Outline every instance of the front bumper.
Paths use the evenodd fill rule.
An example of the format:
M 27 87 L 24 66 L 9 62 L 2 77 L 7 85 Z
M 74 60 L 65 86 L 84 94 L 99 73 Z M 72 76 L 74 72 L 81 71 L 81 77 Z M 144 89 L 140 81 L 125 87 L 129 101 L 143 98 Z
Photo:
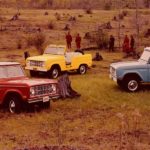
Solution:
M 114 75 L 113 77 L 110 73 L 109 78 L 111 79 L 116 82 L 117 82 L 117 79 Z
M 36 67 L 26 66 L 25 69 L 28 70 L 39 71 L 43 72 L 47 72 L 47 69 L 40 67 Z
M 54 96 L 47 96 L 37 97 L 39 98 L 35 97 L 37 98 L 31 98 L 27 100 L 29 101 L 27 101 L 29 104 L 41 102 L 45 103 L 50 101 L 51 100 L 55 100 L 61 97 L 59 96 L 61 95 L 56 95 Z

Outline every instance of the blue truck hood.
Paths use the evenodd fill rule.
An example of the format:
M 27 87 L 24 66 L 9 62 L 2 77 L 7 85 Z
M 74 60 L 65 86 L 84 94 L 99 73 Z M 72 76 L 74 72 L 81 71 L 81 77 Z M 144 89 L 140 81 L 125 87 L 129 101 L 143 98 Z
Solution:
M 113 64 L 109 65 L 115 69 L 122 68 L 139 68 L 140 66 L 140 68 L 148 63 L 144 62 L 145 61 L 129 61 L 127 62 L 123 62 L 111 63 Z

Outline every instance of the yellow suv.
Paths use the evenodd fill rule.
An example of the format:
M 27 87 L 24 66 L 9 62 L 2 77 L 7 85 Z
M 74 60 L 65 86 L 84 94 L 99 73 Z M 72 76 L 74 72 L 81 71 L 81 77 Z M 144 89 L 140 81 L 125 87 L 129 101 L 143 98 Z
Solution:
M 48 77 L 51 78 L 57 78 L 63 70 L 64 71 L 68 71 L 77 70 L 79 74 L 85 74 L 87 70 L 87 68 L 92 66 L 92 58 L 91 54 L 83 54 L 80 52 L 67 52 L 66 50 L 66 46 L 60 45 L 49 45 L 45 50 L 45 51 L 43 55 L 31 57 L 27 58 L 26 63 L 26 69 L 29 70 L 30 70 L 30 75 L 33 76 L 34 76 L 39 72 L 47 73 Z

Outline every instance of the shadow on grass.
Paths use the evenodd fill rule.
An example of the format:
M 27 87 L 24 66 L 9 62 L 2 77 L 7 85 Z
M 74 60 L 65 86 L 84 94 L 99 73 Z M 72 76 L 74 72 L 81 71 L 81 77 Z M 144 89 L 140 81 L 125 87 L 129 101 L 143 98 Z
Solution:
M 134 93 L 145 92 L 149 92 L 150 90 L 150 84 L 146 84 L 148 85 L 141 85 L 139 90 L 136 92 Z M 127 91 L 123 88 L 117 85 L 115 85 L 111 87 L 116 91 L 118 91 L 126 93 L 131 93 L 133 92 L 129 92 Z

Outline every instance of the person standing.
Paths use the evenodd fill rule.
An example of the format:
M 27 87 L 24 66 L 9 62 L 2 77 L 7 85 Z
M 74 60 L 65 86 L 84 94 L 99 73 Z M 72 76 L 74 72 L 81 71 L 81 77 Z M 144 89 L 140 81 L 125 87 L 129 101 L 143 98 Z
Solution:
M 129 44 L 129 39 L 127 35 L 126 34 L 124 39 L 123 46 L 123 52 L 128 53 L 130 49 Z
M 70 50 L 71 49 L 72 37 L 69 31 L 67 35 L 66 34 L 66 38 L 67 48 Z
M 114 51 L 115 39 L 113 35 L 110 35 L 109 44 L 109 51 L 113 51 L 112 52 Z
M 79 33 L 78 33 L 75 40 L 77 49 L 80 49 L 81 47 L 81 38 Z
M 135 43 L 135 41 L 133 35 L 131 35 L 130 38 L 130 51 L 134 51 Z

